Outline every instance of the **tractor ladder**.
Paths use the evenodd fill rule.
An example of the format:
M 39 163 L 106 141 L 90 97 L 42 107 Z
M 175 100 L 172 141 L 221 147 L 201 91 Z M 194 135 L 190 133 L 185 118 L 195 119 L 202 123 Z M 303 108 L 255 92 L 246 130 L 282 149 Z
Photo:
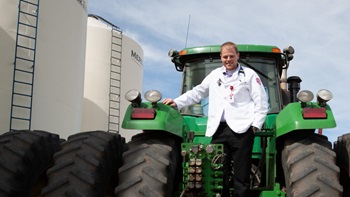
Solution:
M 10 122 L 10 131 L 25 129 L 31 129 L 32 107 L 34 78 L 35 62 L 37 38 L 39 4 L 39 0 L 19 0 L 17 29 L 16 40 L 14 67 L 13 79 Z

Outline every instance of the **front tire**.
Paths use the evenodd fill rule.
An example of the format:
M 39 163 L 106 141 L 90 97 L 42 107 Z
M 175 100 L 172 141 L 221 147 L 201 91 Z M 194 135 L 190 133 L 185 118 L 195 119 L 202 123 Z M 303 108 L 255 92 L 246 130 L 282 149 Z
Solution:
M 326 137 L 315 134 L 311 134 L 296 139 L 294 138 L 286 140 L 282 154 L 282 162 L 287 190 L 287 197 L 307 197 L 311 195 L 333 197 L 340 197 L 342 193 L 343 189 L 339 182 L 339 169 L 335 164 L 335 154 L 331 149 L 331 144 Z

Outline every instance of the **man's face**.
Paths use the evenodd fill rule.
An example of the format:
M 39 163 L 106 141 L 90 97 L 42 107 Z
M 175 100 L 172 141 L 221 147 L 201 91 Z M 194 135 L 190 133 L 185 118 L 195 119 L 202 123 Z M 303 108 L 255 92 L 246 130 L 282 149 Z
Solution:
M 229 46 L 225 46 L 222 48 L 221 55 L 221 59 L 222 63 L 226 68 L 228 70 L 232 70 L 236 69 L 238 65 L 239 53 L 236 52 L 234 48 L 235 47 Z

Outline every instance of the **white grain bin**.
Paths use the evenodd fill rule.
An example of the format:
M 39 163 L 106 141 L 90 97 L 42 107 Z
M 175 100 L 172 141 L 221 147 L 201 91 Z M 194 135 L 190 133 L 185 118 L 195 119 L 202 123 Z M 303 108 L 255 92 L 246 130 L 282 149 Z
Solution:
M 87 12 L 86 10 L 87 0 L 82 0 L 78 1 L 74 0 L 31 0 L 24 1 L 20 0 L 0 0 L 0 99 L 0 132 L 3 133 L 9 131 L 12 122 L 12 129 L 21 129 L 44 130 L 60 134 L 60 136 L 64 138 L 73 133 L 81 131 L 84 73 L 87 18 Z M 32 104 L 18 98 L 19 102 L 31 106 L 32 111 L 30 121 L 31 125 L 29 129 L 26 123 L 21 123 L 10 118 L 11 111 L 15 111 L 17 116 L 26 116 L 28 112 L 24 110 L 13 110 L 12 99 L 12 93 L 15 56 L 24 54 L 29 58 L 35 57 L 34 65 L 34 78 L 33 91 L 24 91 L 32 96 Z M 22 37 L 18 42 L 36 50 L 19 49 L 17 55 L 15 54 L 17 33 L 23 34 L 31 37 L 35 37 L 35 29 L 37 29 L 36 39 L 36 43 L 31 39 L 25 39 Z M 25 70 L 32 72 L 33 68 L 31 64 L 27 64 L 17 63 Z M 22 26 L 17 32 L 17 27 L 18 21 L 34 26 Z M 15 91 L 23 91 L 19 85 Z M 21 13 L 19 19 L 18 14 L 20 10 L 28 14 Z M 38 23 L 35 22 L 35 15 L 37 14 Z M 25 79 L 31 76 L 20 76 Z
M 125 100 L 124 96 L 127 91 L 131 89 L 135 89 L 142 92 L 143 66 L 143 51 L 141 47 L 137 42 L 126 36 L 122 32 L 118 27 L 106 20 L 98 16 L 90 15 L 88 21 L 86 51 L 85 81 L 84 92 L 82 131 L 97 130 L 101 130 L 119 132 L 128 141 L 132 135 L 140 131 L 126 130 L 122 129 L 121 125 L 126 109 L 130 103 Z

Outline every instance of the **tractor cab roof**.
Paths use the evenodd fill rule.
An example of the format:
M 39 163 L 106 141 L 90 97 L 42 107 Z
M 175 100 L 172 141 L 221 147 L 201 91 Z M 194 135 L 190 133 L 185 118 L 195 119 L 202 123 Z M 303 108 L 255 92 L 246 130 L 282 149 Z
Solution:
M 244 59 L 255 56 L 272 58 L 275 59 L 278 66 L 276 67 L 281 71 L 282 67 L 286 64 L 286 58 L 278 47 L 270 45 L 264 45 L 242 44 L 237 44 L 238 51 L 240 52 L 240 59 Z M 221 45 L 210 45 L 206 46 L 201 46 L 185 48 L 179 52 L 176 58 L 175 62 L 180 63 L 176 65 L 181 69 L 177 69 L 178 71 L 182 71 L 183 66 L 186 62 L 190 61 L 194 61 L 198 59 L 208 58 L 216 59 L 220 59 L 220 53 Z

